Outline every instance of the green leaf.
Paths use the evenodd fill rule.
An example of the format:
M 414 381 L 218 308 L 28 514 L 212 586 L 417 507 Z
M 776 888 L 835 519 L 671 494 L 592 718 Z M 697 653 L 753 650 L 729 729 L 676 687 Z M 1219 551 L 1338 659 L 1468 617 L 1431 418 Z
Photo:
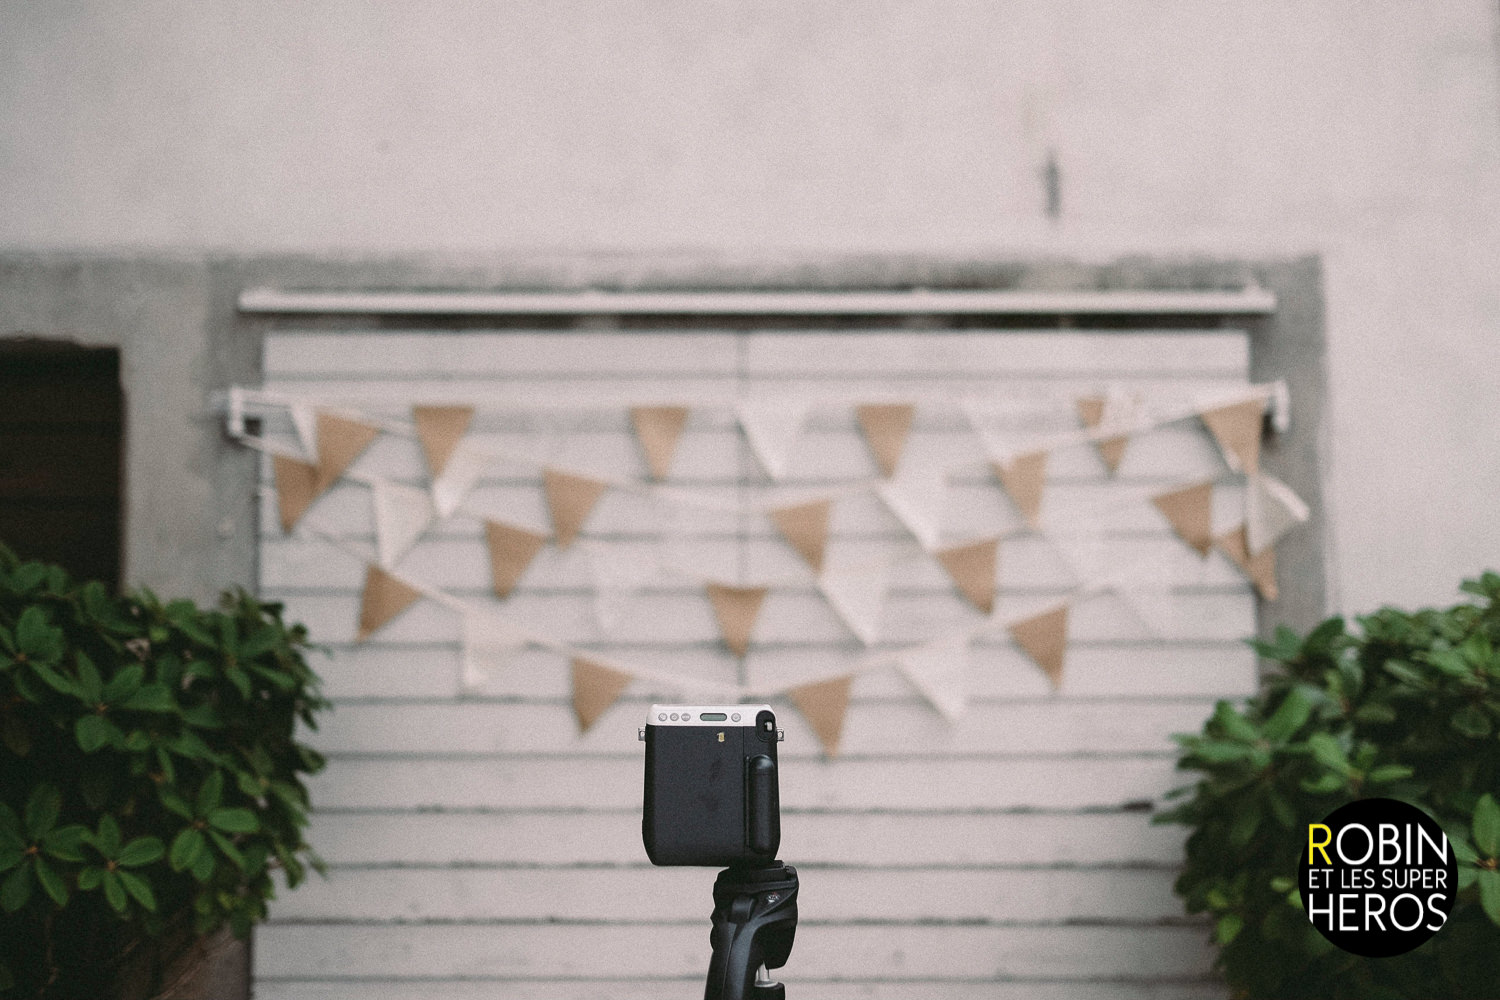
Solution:
M 192 875 L 199 883 L 206 882 L 212 877 L 217 865 L 217 859 L 213 851 L 205 848 L 194 861 L 191 868 Z
M 79 871 L 78 878 L 78 886 L 80 890 L 90 891 L 98 887 L 101 883 L 105 869 L 95 866 L 88 866 Z
M 64 675 L 41 663 L 33 662 L 30 665 L 32 672 L 51 688 L 59 693 L 83 700 L 85 696 L 81 686 L 71 678 Z
M 52 661 L 60 655 L 63 643 L 61 630 L 52 626 L 43 607 L 38 604 L 31 604 L 21 613 L 16 625 L 16 643 L 19 649 L 31 661 Z
M 0 908 L 7 912 L 15 912 L 25 905 L 31 897 L 33 881 L 33 865 L 23 864 L 13 869 L 0 886 Z
M 50 898 L 60 907 L 67 905 L 68 893 L 65 883 L 62 879 L 43 858 L 37 856 L 34 860 L 35 873 L 38 883 Z
M 1394 706 L 1380 702 L 1371 702 L 1362 706 L 1355 711 L 1353 717 L 1356 722 L 1375 725 L 1390 723 L 1396 721 L 1398 714 Z
M 103 687 L 101 701 L 112 704 L 124 701 L 140 688 L 145 674 L 144 667 L 137 662 L 123 668 Z
M 1242 848 L 1249 844 L 1259 827 L 1262 817 L 1258 803 L 1252 798 L 1247 797 L 1242 800 L 1235 811 L 1229 832 L 1229 842 L 1232 847 Z
M 1192 747 L 1190 753 L 1208 763 L 1213 764 L 1230 763 L 1246 759 L 1252 755 L 1253 747 L 1243 743 L 1203 739 Z
M 216 770 L 209 773 L 200 787 L 195 802 L 195 815 L 199 817 L 205 817 L 213 810 L 218 807 L 222 799 L 224 781 L 223 772 Z
M 1468 704 L 1455 713 L 1450 720 L 1450 724 L 1453 729 L 1463 735 L 1470 738 L 1482 738 L 1488 736 L 1492 729 L 1489 717 L 1478 705 Z
M 26 856 L 27 845 L 22 841 L 7 836 L 0 840 L 0 873 L 10 870 L 23 861 Z
M 1365 778 L 1369 784 L 1383 784 L 1401 780 L 1411 777 L 1414 772 L 1412 768 L 1405 765 L 1390 764 L 1378 766 L 1370 770 Z
M 1262 734 L 1265 739 L 1273 743 L 1283 743 L 1292 737 L 1308 719 L 1314 706 L 1304 688 L 1298 686 L 1290 689 L 1275 712 L 1262 728 Z
M 75 737 L 80 748 L 86 753 L 94 753 L 122 736 L 119 730 L 103 716 L 98 714 L 89 714 L 78 717 L 74 727 Z
M 163 684 L 151 684 L 143 686 L 117 707 L 130 711 L 171 712 L 176 709 L 176 703 L 171 693 Z
M 244 670 L 232 665 L 227 665 L 223 675 L 228 679 L 240 694 L 243 699 L 250 700 L 252 689 L 251 680 Z
M 127 892 L 144 908 L 155 913 L 157 906 L 156 900 L 148 882 L 137 874 L 122 870 L 113 873 Z
M 1492 923 L 1500 927 L 1500 871 L 1485 869 L 1478 872 L 1478 882 L 1481 906 Z
M 1344 778 L 1341 774 L 1329 772 L 1316 779 L 1303 779 L 1300 783 L 1300 787 L 1306 792 L 1317 795 L 1328 794 L 1341 790 L 1345 783 Z
M 106 898 L 110 906 L 118 913 L 123 914 L 128 906 L 127 896 L 119 877 L 119 873 L 106 870 L 103 875 L 103 886 Z
M 90 658 L 81 651 L 77 651 L 75 657 L 78 674 L 78 680 L 85 700 L 93 705 L 103 701 L 103 684 L 100 674 Z
M 209 703 L 204 703 L 180 710 L 180 714 L 184 721 L 195 728 L 208 729 L 218 729 L 223 728 L 224 720 L 215 706 Z
M 1337 739 L 1328 733 L 1317 732 L 1310 735 L 1307 742 L 1315 759 L 1326 767 L 1344 774 L 1351 773 L 1352 767 Z
M 1243 919 L 1238 913 L 1226 913 L 1219 917 L 1216 925 L 1215 938 L 1217 944 L 1224 946 L 1229 944 L 1236 938 L 1243 928 Z
M 1489 858 L 1494 859 L 1500 856 L 1500 805 L 1491 794 L 1486 793 L 1477 801 L 1473 817 L 1473 828 L 1475 844 Z
M 88 834 L 87 828 L 79 824 L 72 824 L 49 831 L 41 840 L 41 846 L 48 855 L 59 860 L 71 862 L 79 862 L 83 861 L 82 846 Z
M 206 848 L 206 841 L 201 831 L 192 827 L 183 829 L 174 839 L 169 852 L 169 864 L 175 871 L 182 871 L 193 866 Z
M 209 836 L 222 853 L 234 863 L 236 867 L 243 871 L 247 868 L 247 863 L 244 856 L 226 836 L 214 830 L 209 830 Z
M 258 831 L 260 826 L 257 816 L 251 810 L 244 808 L 221 808 L 210 811 L 207 817 L 209 823 L 220 830 L 231 833 L 252 833 Z
M 120 866 L 139 867 L 159 860 L 165 852 L 164 846 L 159 838 L 152 836 L 134 838 L 123 847 L 117 859 Z
M 160 801 L 166 809 L 184 819 L 191 820 L 195 818 L 190 804 L 179 794 L 175 790 L 165 787 L 161 787 L 158 793 Z
M 33 790 L 24 808 L 23 815 L 25 829 L 31 839 L 35 840 L 53 828 L 61 811 L 62 801 L 61 792 L 54 786 L 48 783 L 41 783 Z
M 5 834 L 11 835 L 16 841 L 20 842 L 24 840 L 24 830 L 20 819 L 11 807 L 4 802 L 0 800 L 0 843 L 4 843 Z
M 120 849 L 122 837 L 119 825 L 112 815 L 106 814 L 100 818 L 96 834 L 91 838 L 94 845 L 104 857 L 111 859 L 116 858 Z

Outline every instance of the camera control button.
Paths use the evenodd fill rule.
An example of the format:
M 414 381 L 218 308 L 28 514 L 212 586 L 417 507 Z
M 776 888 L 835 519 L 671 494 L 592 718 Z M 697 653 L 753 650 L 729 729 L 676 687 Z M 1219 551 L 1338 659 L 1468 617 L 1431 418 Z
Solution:
M 667 721 L 668 717 L 666 713 L 659 713 L 658 717 L 658 721 L 663 721 L 661 722 Z
M 731 721 L 735 722 L 739 722 L 741 720 L 741 716 L 738 712 L 731 715 Z

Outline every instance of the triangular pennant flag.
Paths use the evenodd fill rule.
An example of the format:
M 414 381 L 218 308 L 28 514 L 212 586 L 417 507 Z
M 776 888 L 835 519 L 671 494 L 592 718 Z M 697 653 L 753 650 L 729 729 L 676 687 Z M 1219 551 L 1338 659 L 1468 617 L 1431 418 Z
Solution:
M 1265 398 L 1257 398 L 1204 411 L 1199 416 L 1211 432 L 1230 466 L 1236 471 L 1251 473 L 1257 472 L 1263 420 L 1267 402 Z
M 1166 518 L 1179 536 L 1203 556 L 1207 556 L 1213 546 L 1212 525 L 1212 504 L 1213 482 L 1206 481 L 1198 484 L 1152 497 L 1152 502 Z
M 597 542 L 585 550 L 594 584 L 594 611 L 600 630 L 607 635 L 613 634 L 625 619 L 631 598 L 659 573 L 660 565 L 654 557 L 641 555 L 640 548 Z
M 997 477 L 1028 525 L 1034 528 L 1040 527 L 1040 512 L 1044 488 L 1048 453 L 1042 450 L 1013 457 L 1009 461 L 991 463 Z
M 278 497 L 278 508 L 283 532 L 290 532 L 320 493 L 317 487 L 318 470 L 315 465 L 282 455 L 273 455 L 273 465 Z
M 1293 527 L 1309 520 L 1310 512 L 1305 502 L 1281 480 L 1264 473 L 1250 475 L 1246 497 L 1246 527 L 1249 553 L 1256 555 L 1270 548 Z
M 1054 690 L 1059 689 L 1062 683 L 1067 637 L 1068 605 L 1064 605 L 1012 624 L 1008 630 L 1012 638 L 1042 670 L 1049 680 Z
M 594 723 L 618 698 L 631 681 L 631 675 L 580 657 L 574 657 L 571 662 L 573 706 L 581 733 L 586 732 Z
M 1081 583 L 1094 579 L 1104 572 L 1107 565 L 1107 551 L 1104 540 L 1104 533 L 1097 524 L 1080 523 L 1075 527 L 1071 524 L 1068 530 L 1050 531 L 1045 536 L 1061 556 L 1074 580 Z
M 966 677 L 969 651 L 969 637 L 961 635 L 910 648 L 897 655 L 897 666 L 918 691 L 950 721 L 957 720 L 966 709 L 967 699 Z
M 880 620 L 886 590 L 889 566 L 884 562 L 852 567 L 826 567 L 817 579 L 818 586 L 831 605 L 852 631 L 866 646 L 878 641 Z
M 833 679 L 794 687 L 787 694 L 814 731 L 823 747 L 826 756 L 832 757 L 836 755 L 849 700 L 854 675 L 845 675 Z
M 374 564 L 368 564 L 359 617 L 356 642 L 361 642 L 381 628 L 422 596 L 418 590 Z
M 1109 396 L 1094 396 L 1077 399 L 1077 405 L 1080 416 L 1085 426 L 1092 430 L 1100 426 L 1109 415 L 1111 424 L 1117 422 L 1117 413 L 1110 410 L 1120 408 L 1125 404 L 1110 405 L 1113 401 Z M 1111 475 L 1116 472 L 1120 463 L 1129 440 L 1128 435 L 1120 435 L 1094 441 L 1096 449 L 1107 470 Z
M 914 414 L 914 406 L 910 404 L 864 404 L 856 407 L 856 416 L 871 451 L 883 475 L 888 478 L 894 474 L 899 463 Z
M 460 682 L 461 691 L 470 692 L 480 689 L 493 671 L 503 666 L 514 653 L 528 644 L 528 636 L 511 622 L 492 613 L 488 609 L 466 608 L 462 616 L 463 661 Z
M 493 591 L 497 597 L 504 599 L 510 595 L 523 573 L 546 542 L 547 536 L 496 521 L 486 520 L 484 524 L 487 546 L 489 551 Z
M 933 555 L 953 579 L 961 593 L 986 615 L 992 613 L 996 586 L 996 569 L 999 537 L 941 549 Z
M 373 480 L 373 503 L 378 557 L 382 567 L 391 568 L 405 554 L 428 527 L 435 513 L 431 499 L 425 491 L 381 480 Z
M 773 399 L 741 400 L 737 408 L 739 422 L 753 451 L 767 472 L 775 479 L 784 478 L 788 471 L 791 449 L 799 433 L 807 412 L 806 404 L 790 400 Z
M 739 657 L 744 657 L 748 650 L 750 636 L 767 592 L 768 587 L 734 587 L 716 583 L 706 583 L 706 590 L 719 624 L 722 636 L 727 646 Z
M 492 457 L 467 443 L 461 440 L 448 455 L 442 473 L 431 481 L 430 485 L 435 506 L 439 515 L 446 518 L 455 512 L 489 466 Z
M 675 449 L 689 413 L 689 408 L 682 406 L 631 407 L 630 414 L 634 428 L 652 475 L 655 479 L 662 479 L 667 477 Z
M 288 408 L 291 419 L 304 454 L 311 460 L 316 461 L 317 453 L 317 413 L 312 405 L 305 403 L 291 403 Z
M 929 550 L 936 546 L 941 534 L 941 521 L 947 488 L 947 469 L 942 466 L 935 465 L 919 469 L 904 468 L 899 476 L 880 484 L 878 492 L 883 501 L 925 549 Z
M 354 461 L 379 435 L 379 429 L 369 424 L 323 411 L 317 413 L 318 471 L 317 487 L 319 494 L 332 486 Z
M 1117 584 L 1111 588 L 1137 615 L 1156 638 L 1171 638 L 1177 636 L 1181 613 L 1181 605 L 1175 594 L 1171 569 L 1160 561 L 1152 560 L 1131 569 L 1128 587 Z
M 544 467 L 542 471 L 544 488 L 558 548 L 566 549 L 572 544 L 583 524 L 607 488 L 607 483 Z
M 791 546 L 799 553 L 816 574 L 822 569 L 828 530 L 831 501 L 826 499 L 769 510 L 769 516 L 775 526 Z
M 1268 601 L 1274 601 L 1278 598 L 1275 552 L 1274 548 L 1267 548 L 1257 554 L 1252 555 L 1249 550 L 1245 525 L 1241 526 L 1215 539 L 1217 545 L 1251 581 L 1260 595 Z
M 470 425 L 475 410 L 470 406 L 414 406 L 412 411 L 416 431 L 426 459 L 431 478 L 435 480 L 441 476 L 446 467 L 450 457 Z

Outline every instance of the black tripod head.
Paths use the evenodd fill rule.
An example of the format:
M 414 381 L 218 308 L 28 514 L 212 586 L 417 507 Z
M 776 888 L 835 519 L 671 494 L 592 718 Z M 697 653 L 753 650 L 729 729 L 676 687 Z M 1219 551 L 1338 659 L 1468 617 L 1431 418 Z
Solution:
M 728 868 L 719 874 L 713 889 L 715 906 L 712 917 L 711 943 L 713 949 L 704 1000 L 784 1000 L 785 990 L 780 983 L 757 981 L 757 973 L 763 969 L 776 969 L 787 963 L 796 931 L 798 879 L 795 868 L 774 861 L 769 866 Z

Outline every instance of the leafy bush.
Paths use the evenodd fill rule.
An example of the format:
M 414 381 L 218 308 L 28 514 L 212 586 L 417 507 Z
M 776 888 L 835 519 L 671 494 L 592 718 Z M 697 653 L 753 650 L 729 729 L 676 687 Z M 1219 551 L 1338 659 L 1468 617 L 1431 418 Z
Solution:
M 1500 575 L 1488 573 L 1462 586 L 1480 602 L 1412 613 L 1386 608 L 1358 620 L 1359 634 L 1350 634 L 1341 618 L 1328 619 L 1303 639 L 1283 627 L 1273 643 L 1252 643 L 1263 657 L 1283 665 L 1241 711 L 1221 701 L 1200 734 L 1178 736 L 1182 749 L 1178 767 L 1205 775 L 1195 786 L 1172 793 L 1189 797 L 1156 820 L 1190 825 L 1186 865 L 1175 886 L 1190 912 L 1211 915 L 1221 968 L 1237 996 L 1277 998 L 1491 998 L 1500 995 L 1500 805 Z M 1423 809 L 1443 826 L 1458 856 L 1460 893 L 1444 928 L 1429 941 L 1399 958 L 1362 958 L 1337 949 L 1319 934 L 1302 910 L 1296 881 L 1299 855 L 1307 846 L 1307 827 L 1352 800 L 1372 797 L 1400 799 Z
M 19 561 L 0 545 L 0 940 L 0 994 L 38 997 L 115 996 L 120 978 L 158 978 L 167 944 L 212 932 L 226 923 L 241 937 L 265 915 L 275 867 L 293 887 L 317 861 L 303 840 L 309 802 L 301 776 L 321 770 L 322 758 L 292 738 L 297 720 L 314 727 L 314 713 L 326 706 L 302 653 L 309 647 L 303 626 L 282 624 L 280 606 L 260 603 L 243 592 L 225 594 L 220 610 L 201 610 L 188 601 L 161 602 L 147 591 L 116 599 L 97 583 L 74 584 L 59 568 Z

